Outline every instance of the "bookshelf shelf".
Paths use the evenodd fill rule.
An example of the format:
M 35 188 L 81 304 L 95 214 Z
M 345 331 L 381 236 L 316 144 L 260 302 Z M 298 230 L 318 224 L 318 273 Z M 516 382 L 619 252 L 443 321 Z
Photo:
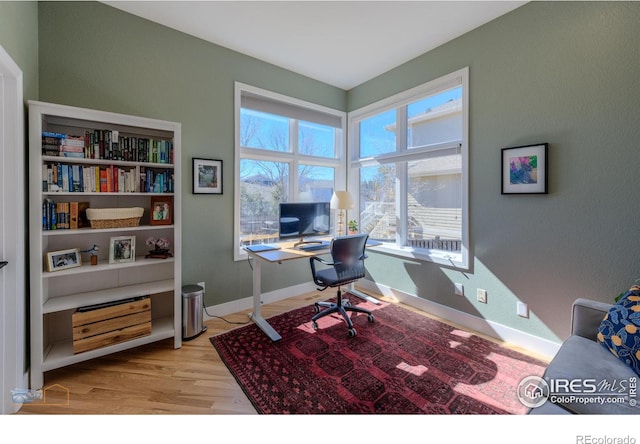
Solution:
M 118 166 L 127 166 L 134 167 L 142 164 L 147 167 L 154 168 L 174 168 L 174 164 L 164 163 L 141 162 L 127 161 L 103 159 L 93 159 L 79 158 L 55 156 L 42 156 L 42 162 L 59 162 L 71 164 L 98 165 L 102 165 L 107 166 L 111 165 Z
M 29 158 L 30 262 L 31 388 L 41 388 L 44 381 L 44 372 L 159 340 L 173 338 L 174 349 L 181 347 L 181 201 L 180 197 L 181 171 L 180 159 L 181 127 L 178 123 L 29 100 Z M 73 343 L 72 314 L 80 307 L 116 302 L 147 295 L 151 297 L 151 334 L 128 341 L 74 354 Z M 82 226 L 81 215 L 69 210 L 77 202 L 92 208 L 120 208 L 141 207 L 145 210 L 138 226 L 96 229 Z M 89 265 L 88 255 L 81 254 L 82 266 L 47 272 L 46 253 L 77 248 L 81 253 L 95 245 L 99 245 L 97 265 Z M 109 263 L 109 248 L 112 237 L 130 236 L 135 238 L 135 261 Z M 169 196 L 173 204 L 173 220 L 171 225 L 151 225 L 151 199 L 159 196 Z M 169 239 L 173 256 L 165 259 L 145 258 L 147 251 L 145 240 L 150 237 Z M 92 190 L 93 183 L 98 188 L 103 186 L 101 171 L 129 173 L 127 188 L 119 188 L 117 173 L 109 176 L 109 188 Z M 75 217 L 79 225 L 56 225 L 57 229 L 48 229 L 52 223 L 50 209 L 66 223 Z M 85 183 L 79 188 L 68 179 L 79 170 Z M 98 180 L 94 182 L 92 177 L 84 173 L 98 174 Z M 58 175 L 63 173 L 67 182 L 63 184 Z M 75 157 L 66 157 L 70 151 Z
M 103 271 L 111 271 L 121 269 L 130 269 L 136 267 L 143 267 L 158 266 L 175 261 L 175 258 L 159 259 L 136 258 L 135 262 L 121 263 L 116 263 L 110 264 L 105 261 L 95 266 L 84 264 L 79 267 L 52 272 L 43 271 L 42 276 L 43 279 L 56 278 L 65 278 L 76 274 L 93 273 L 97 273 Z
M 131 340 L 131 341 L 89 351 L 79 354 L 74 354 L 73 349 L 73 341 L 69 339 L 51 343 L 44 352 L 44 358 L 41 366 L 43 371 L 48 371 L 65 366 L 74 364 L 131 348 L 170 338 L 174 336 L 174 320 L 170 317 L 152 319 L 152 331 L 151 335 Z
M 174 228 L 174 225 L 157 226 L 145 225 L 135 227 L 115 228 L 104 228 L 100 229 L 84 228 L 69 230 L 42 230 L 42 236 L 64 236 L 93 235 L 101 233 L 115 233 L 157 230 L 163 230 L 169 228 Z

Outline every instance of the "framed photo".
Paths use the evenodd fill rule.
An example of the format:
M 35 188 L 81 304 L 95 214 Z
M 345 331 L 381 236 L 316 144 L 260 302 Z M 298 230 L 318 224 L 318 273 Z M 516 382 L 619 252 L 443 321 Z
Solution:
M 173 196 L 151 196 L 150 221 L 150 225 L 169 225 L 173 224 Z
M 548 174 L 548 143 L 507 148 L 502 148 L 502 194 L 547 194 Z
M 47 254 L 47 270 L 50 272 L 62 270 L 81 266 L 81 258 L 79 250 L 77 249 L 71 249 L 49 252 Z
M 135 262 L 135 236 L 120 236 L 118 237 L 111 237 L 110 241 L 109 256 L 109 263 L 114 263 Z
M 197 158 L 193 158 L 193 194 L 222 194 L 222 160 L 205 159 Z

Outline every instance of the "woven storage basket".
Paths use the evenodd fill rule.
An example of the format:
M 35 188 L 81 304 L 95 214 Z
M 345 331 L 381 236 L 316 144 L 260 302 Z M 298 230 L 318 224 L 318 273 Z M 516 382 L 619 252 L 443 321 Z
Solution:
M 139 225 L 144 209 L 139 207 L 133 207 L 131 208 L 107 208 L 99 209 L 89 208 L 86 210 L 87 218 L 90 222 L 92 228 L 113 228 L 134 227 Z

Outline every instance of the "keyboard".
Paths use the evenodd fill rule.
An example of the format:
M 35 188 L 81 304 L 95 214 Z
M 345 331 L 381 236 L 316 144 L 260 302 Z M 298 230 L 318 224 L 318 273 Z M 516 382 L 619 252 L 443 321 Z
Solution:
M 321 242 L 323 243 L 318 243 L 302 244 L 296 247 L 298 249 L 304 251 L 313 251 L 327 249 L 330 247 L 330 242 L 326 241 Z

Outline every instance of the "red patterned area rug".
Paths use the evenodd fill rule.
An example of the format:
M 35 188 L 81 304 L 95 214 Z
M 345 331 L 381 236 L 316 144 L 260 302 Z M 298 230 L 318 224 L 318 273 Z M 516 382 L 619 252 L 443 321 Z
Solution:
M 268 414 L 345 414 L 349 413 L 428 414 L 524 414 L 527 410 L 516 397 L 517 387 L 522 378 L 532 375 L 541 376 L 547 364 L 482 338 L 393 304 L 358 303 L 374 312 L 375 322 L 369 323 L 365 314 L 351 314 L 357 334 L 354 338 L 348 338 L 346 324 L 336 316 L 320 318 L 318 330 L 313 330 L 310 319 L 314 313 L 312 305 L 270 318 L 269 322 L 283 338 L 273 343 L 254 323 L 210 338 L 217 351 L 259 413 Z M 351 297 L 352 304 L 360 300 Z

